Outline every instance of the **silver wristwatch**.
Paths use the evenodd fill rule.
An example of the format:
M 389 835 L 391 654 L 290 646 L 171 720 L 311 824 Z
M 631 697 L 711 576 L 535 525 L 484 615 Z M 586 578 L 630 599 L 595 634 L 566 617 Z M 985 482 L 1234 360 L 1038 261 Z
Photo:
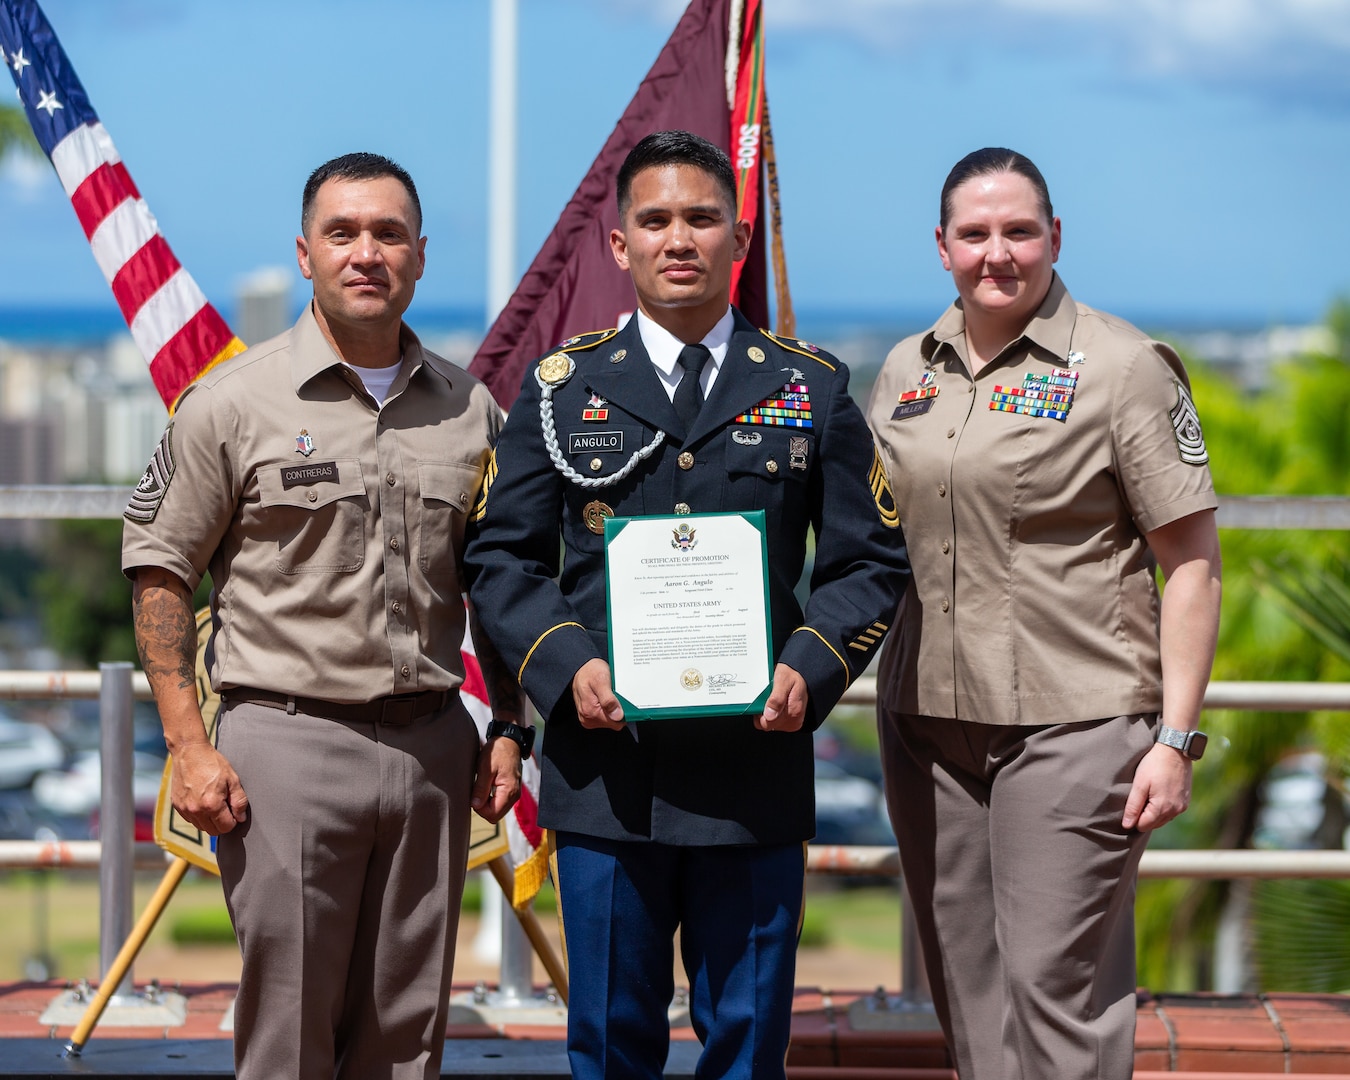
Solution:
M 1160 725 L 1156 735 L 1156 742 L 1174 748 L 1192 760 L 1200 760 L 1207 746 L 1208 736 L 1200 731 L 1183 731 Z

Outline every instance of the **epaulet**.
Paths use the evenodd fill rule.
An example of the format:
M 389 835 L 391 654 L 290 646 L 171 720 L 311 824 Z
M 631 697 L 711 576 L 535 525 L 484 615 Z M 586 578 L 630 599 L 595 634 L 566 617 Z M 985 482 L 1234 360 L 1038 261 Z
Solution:
M 567 352 L 576 351 L 592 348 L 610 339 L 618 333 L 618 328 L 609 328 L 609 329 L 594 331 L 571 337 L 558 344 L 557 351 Z
M 832 371 L 836 370 L 835 366 L 823 358 L 818 347 L 801 339 L 786 339 L 766 329 L 761 328 L 759 332 L 785 350 L 807 357 L 816 361 Z

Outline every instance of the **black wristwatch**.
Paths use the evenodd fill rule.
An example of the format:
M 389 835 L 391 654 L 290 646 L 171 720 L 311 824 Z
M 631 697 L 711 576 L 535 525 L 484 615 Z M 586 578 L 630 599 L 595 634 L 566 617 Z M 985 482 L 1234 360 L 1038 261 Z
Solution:
M 1155 741 L 1175 749 L 1192 760 L 1201 760 L 1207 745 L 1208 735 L 1198 731 L 1183 731 L 1160 725 L 1157 732 Z
M 487 725 L 486 736 L 488 740 L 498 737 L 506 737 L 517 743 L 520 748 L 522 758 L 528 758 L 531 754 L 536 735 L 536 729 L 532 726 L 528 727 L 493 718 Z

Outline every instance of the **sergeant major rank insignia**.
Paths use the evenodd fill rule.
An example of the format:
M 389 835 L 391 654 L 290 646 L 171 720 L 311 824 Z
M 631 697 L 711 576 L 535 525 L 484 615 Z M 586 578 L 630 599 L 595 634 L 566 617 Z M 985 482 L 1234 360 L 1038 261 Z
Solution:
M 124 517 L 134 522 L 148 524 L 153 521 L 162 502 L 176 467 L 172 443 L 173 424 L 169 423 L 143 475 L 135 489 L 124 512 Z

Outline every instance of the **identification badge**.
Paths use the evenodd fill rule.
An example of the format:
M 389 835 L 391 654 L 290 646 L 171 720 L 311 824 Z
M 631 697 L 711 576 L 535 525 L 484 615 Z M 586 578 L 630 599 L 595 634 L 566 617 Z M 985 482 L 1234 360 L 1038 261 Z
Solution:
M 891 420 L 902 420 L 927 413 L 933 407 L 934 401 L 932 397 L 920 398 L 899 403 L 892 414 Z
M 568 454 L 619 452 L 623 451 L 623 431 L 590 431 L 568 434 Z
M 329 462 L 289 466 L 284 466 L 280 471 L 283 488 L 288 489 L 298 486 L 306 486 L 322 482 L 339 482 L 339 473 L 337 462 Z

